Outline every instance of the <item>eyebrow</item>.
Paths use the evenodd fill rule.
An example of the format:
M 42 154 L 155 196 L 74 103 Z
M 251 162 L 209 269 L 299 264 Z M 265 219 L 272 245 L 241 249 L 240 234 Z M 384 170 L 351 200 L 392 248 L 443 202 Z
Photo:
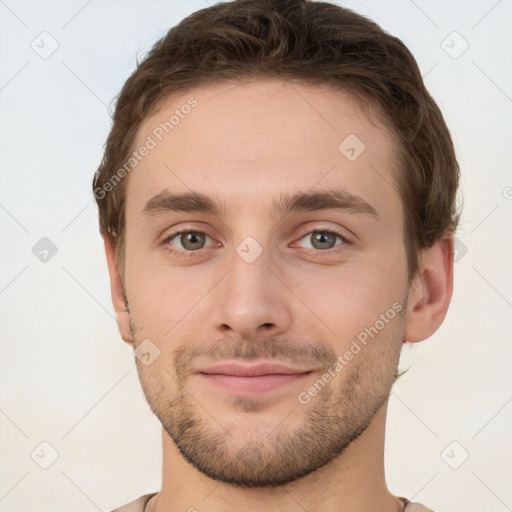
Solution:
M 302 211 L 314 211 L 328 209 L 334 209 L 356 214 L 368 214 L 379 220 L 379 215 L 375 208 L 360 197 L 341 190 L 326 190 L 326 191 L 286 193 L 280 194 L 279 198 L 272 203 L 272 213 L 279 214 Z M 180 193 L 172 193 L 168 190 L 164 190 L 147 201 L 143 210 L 144 215 L 152 215 L 166 213 L 171 211 L 178 212 L 200 212 L 222 217 L 226 217 L 227 211 L 225 203 L 215 200 L 204 194 L 196 192 Z

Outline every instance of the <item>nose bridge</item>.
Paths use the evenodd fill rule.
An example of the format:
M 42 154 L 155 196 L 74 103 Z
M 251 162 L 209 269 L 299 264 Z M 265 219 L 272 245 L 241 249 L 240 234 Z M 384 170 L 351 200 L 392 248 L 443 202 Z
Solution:
M 271 234 L 264 222 L 257 222 L 256 219 L 263 219 L 266 213 L 264 205 L 260 205 L 248 208 L 249 201 L 244 200 L 237 203 L 237 217 L 232 233 L 231 247 L 233 251 L 227 255 L 227 264 L 230 268 L 227 278 L 232 283 L 235 294 L 239 288 L 239 295 L 249 293 L 252 287 L 254 297 L 264 292 L 260 287 L 264 282 L 268 282 L 272 273 L 269 269 L 272 265 Z M 245 208 L 240 206 L 245 204 Z
M 239 306 L 243 304 L 249 305 L 250 304 L 261 303 L 260 308 L 270 297 L 270 292 L 273 286 L 270 282 L 272 274 L 269 268 L 271 265 L 271 256 L 266 244 L 257 242 L 255 238 L 251 236 L 246 236 L 234 249 L 233 253 L 229 259 L 230 270 L 227 276 L 226 291 L 229 292 L 223 296 L 228 301 L 232 301 Z

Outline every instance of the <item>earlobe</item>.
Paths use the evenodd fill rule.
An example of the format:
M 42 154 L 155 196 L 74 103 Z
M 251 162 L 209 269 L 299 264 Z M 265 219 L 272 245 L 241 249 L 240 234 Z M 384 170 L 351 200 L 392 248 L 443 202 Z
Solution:
M 111 295 L 119 331 L 123 340 L 133 346 L 133 342 L 130 329 L 130 314 L 125 299 L 122 280 L 119 271 L 116 256 L 116 246 L 115 242 L 111 237 L 104 235 L 103 237 L 108 268 L 109 272 L 111 288 Z
M 423 251 L 420 259 L 421 267 L 410 287 L 408 301 L 404 334 L 404 341 L 411 342 L 421 341 L 431 336 L 441 325 L 446 315 L 451 300 L 453 288 L 453 234 L 448 234 L 430 248 Z

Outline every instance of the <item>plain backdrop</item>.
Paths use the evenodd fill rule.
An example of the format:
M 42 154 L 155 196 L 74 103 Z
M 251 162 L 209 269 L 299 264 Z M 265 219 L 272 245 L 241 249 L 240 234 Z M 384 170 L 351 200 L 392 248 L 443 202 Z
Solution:
M 0 512 L 108 511 L 143 494 L 159 490 L 161 474 L 161 428 L 144 400 L 131 349 L 120 339 L 113 316 L 106 264 L 91 189 L 92 176 L 100 161 L 110 125 L 109 107 L 137 62 L 166 31 L 191 12 L 208 6 L 208 1 L 28 1 L 0 0 L 0 209 L 1 243 L 0 302 L 1 328 L 0 427 L 1 439 Z M 412 367 L 393 388 L 389 406 L 386 447 L 386 475 L 391 492 L 425 504 L 440 512 L 499 512 L 512 510 L 512 383 L 511 379 L 512 257 L 512 4 L 511 0 L 447 1 L 405 0 L 367 0 L 338 2 L 370 17 L 404 42 L 417 59 L 426 84 L 442 110 L 454 140 L 461 169 L 465 210 L 458 235 L 458 255 L 452 304 L 442 327 L 430 338 L 404 353 L 403 366 Z

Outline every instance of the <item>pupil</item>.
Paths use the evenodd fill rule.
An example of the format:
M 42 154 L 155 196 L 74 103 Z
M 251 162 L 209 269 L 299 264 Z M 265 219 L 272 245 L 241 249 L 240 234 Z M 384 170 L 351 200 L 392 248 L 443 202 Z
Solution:
M 185 236 L 186 243 L 183 245 L 186 247 L 192 248 L 189 246 L 192 246 L 193 249 L 193 245 L 200 241 L 200 239 L 197 233 L 187 233 Z
M 331 235 L 322 232 L 318 232 L 320 233 L 316 235 L 316 241 L 320 243 L 320 244 L 324 244 L 328 242 L 328 237 Z

